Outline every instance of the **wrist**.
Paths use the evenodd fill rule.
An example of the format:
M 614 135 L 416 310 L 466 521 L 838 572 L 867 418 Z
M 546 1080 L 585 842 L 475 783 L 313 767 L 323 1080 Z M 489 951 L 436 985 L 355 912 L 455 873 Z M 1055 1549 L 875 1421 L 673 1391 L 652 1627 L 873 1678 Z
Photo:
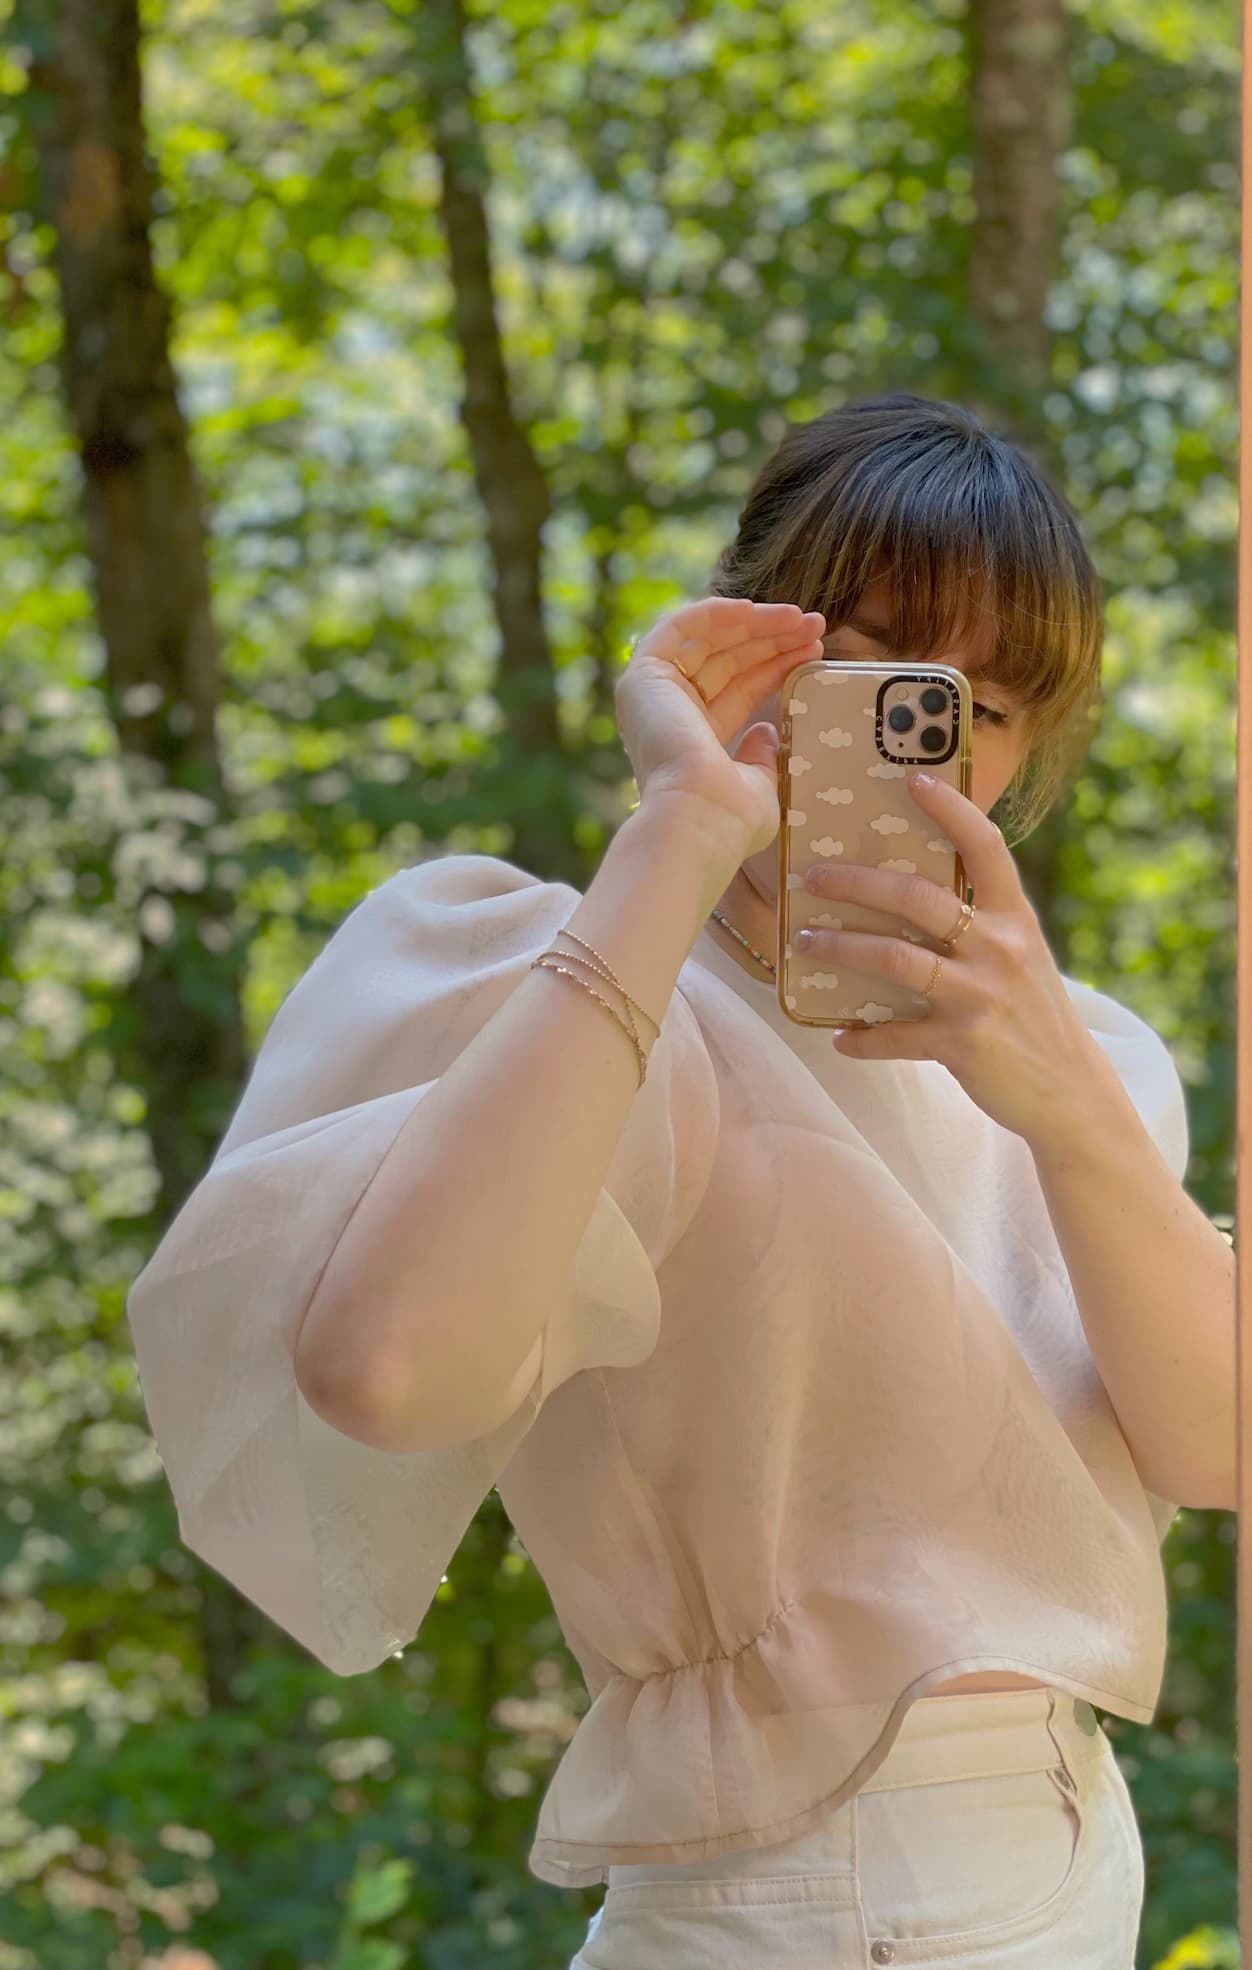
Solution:
M 716 903 L 752 848 L 749 827 L 731 812 L 702 797 L 676 789 L 659 789 L 647 792 L 624 826 L 664 844 L 665 852 L 689 858 L 699 866 L 709 897 L 708 909 Z
M 1040 1175 L 1095 1170 L 1125 1139 L 1126 1129 L 1140 1123 L 1138 1112 L 1110 1059 L 1085 1027 L 1080 1047 L 1081 1061 L 1067 1080 L 1068 1092 L 1054 1085 L 1054 1101 L 1048 1113 L 1056 1119 L 1027 1132 L 1026 1139 Z

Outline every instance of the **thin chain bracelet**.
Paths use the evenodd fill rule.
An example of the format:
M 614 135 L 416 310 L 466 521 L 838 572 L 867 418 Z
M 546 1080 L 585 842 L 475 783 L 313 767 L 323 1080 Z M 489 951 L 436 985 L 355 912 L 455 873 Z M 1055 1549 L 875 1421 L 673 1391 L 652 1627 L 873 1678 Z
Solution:
M 560 953 L 559 955 L 568 959 L 570 963 L 585 966 L 610 983 L 626 997 L 616 978 L 589 959 L 576 954 Z M 624 1025 L 637 1049 L 642 1045 L 631 1009 L 628 1004 L 623 1010 L 613 1007 L 620 1024 L 624 1020 Z
M 565 929 L 557 934 L 570 938 L 591 955 L 589 959 L 574 961 L 586 963 L 617 990 L 626 1002 L 628 1008 L 633 1008 L 657 1028 L 658 1036 L 660 1031 L 659 1023 L 627 992 L 605 959 L 577 934 Z M 630 1022 L 632 1036 L 638 1045 L 638 1036 L 632 1016 Z
M 532 962 L 530 969 L 539 967 L 548 968 L 572 979 L 608 1010 L 621 1030 L 627 1030 L 617 1009 L 591 986 L 581 975 L 558 961 L 552 952 L 544 952 Z M 647 1060 L 636 1033 L 632 1030 L 629 1035 L 636 1050 L 639 1066 L 639 1088 L 644 1084 L 647 1068 Z

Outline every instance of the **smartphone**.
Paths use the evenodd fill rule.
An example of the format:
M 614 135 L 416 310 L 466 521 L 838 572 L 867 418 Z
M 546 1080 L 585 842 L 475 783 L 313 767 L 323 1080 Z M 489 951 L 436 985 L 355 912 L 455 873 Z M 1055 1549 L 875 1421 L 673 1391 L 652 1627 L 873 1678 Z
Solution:
M 969 798 L 971 773 L 972 692 L 963 672 L 949 665 L 820 659 L 793 670 L 781 690 L 780 800 L 777 989 L 782 1013 L 799 1025 L 863 1027 L 889 1020 L 928 1017 L 929 1003 L 917 992 L 880 974 L 800 952 L 794 945 L 794 932 L 805 925 L 866 931 L 903 938 L 938 954 L 946 948 L 914 925 L 882 910 L 814 895 L 803 886 L 810 865 L 838 861 L 920 873 L 953 894 L 953 922 L 970 894 L 965 869 L 956 848 L 909 794 L 905 775 L 915 766 L 946 780 Z

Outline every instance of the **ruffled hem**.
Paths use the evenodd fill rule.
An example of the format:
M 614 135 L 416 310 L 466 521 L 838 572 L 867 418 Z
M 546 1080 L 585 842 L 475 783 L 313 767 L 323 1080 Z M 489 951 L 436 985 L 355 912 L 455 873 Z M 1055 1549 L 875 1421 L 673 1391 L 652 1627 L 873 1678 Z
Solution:
M 564 1755 L 543 1801 L 527 1867 L 537 1879 L 571 1889 L 607 1884 L 609 1866 L 700 1862 L 721 1853 L 762 1847 L 798 1836 L 850 1799 L 887 1757 L 911 1705 L 932 1685 L 975 1670 L 1013 1670 L 1136 1723 L 1152 1723 L 1166 1658 L 1164 1628 L 1154 1647 L 1141 1637 L 1156 1665 L 1130 1691 L 1104 1688 L 1026 1655 L 982 1653 L 910 1668 L 897 1664 L 899 1695 L 879 1702 L 825 1706 L 812 1699 L 848 1683 L 837 1642 L 822 1637 L 819 1619 L 795 1607 L 738 1655 L 643 1678 L 615 1677 L 597 1696 Z M 810 1652 L 797 1649 L 797 1619 L 805 1630 Z

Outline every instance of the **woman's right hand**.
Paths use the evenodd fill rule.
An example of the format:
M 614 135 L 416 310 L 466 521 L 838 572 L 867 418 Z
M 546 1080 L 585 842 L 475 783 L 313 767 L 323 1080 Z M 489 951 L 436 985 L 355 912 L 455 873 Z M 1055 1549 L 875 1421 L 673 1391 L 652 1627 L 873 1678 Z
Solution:
M 777 730 L 766 721 L 751 727 L 732 758 L 726 747 L 753 711 L 777 692 L 791 669 L 821 656 L 825 619 L 819 612 L 803 613 L 791 603 L 758 603 L 748 598 L 711 597 L 683 605 L 663 618 L 639 640 L 614 692 L 618 726 L 635 774 L 641 804 L 666 791 L 702 800 L 714 815 L 743 830 L 743 856 L 763 851 L 776 838 L 781 818 Z M 690 675 L 690 682 L 676 666 L 675 657 Z

